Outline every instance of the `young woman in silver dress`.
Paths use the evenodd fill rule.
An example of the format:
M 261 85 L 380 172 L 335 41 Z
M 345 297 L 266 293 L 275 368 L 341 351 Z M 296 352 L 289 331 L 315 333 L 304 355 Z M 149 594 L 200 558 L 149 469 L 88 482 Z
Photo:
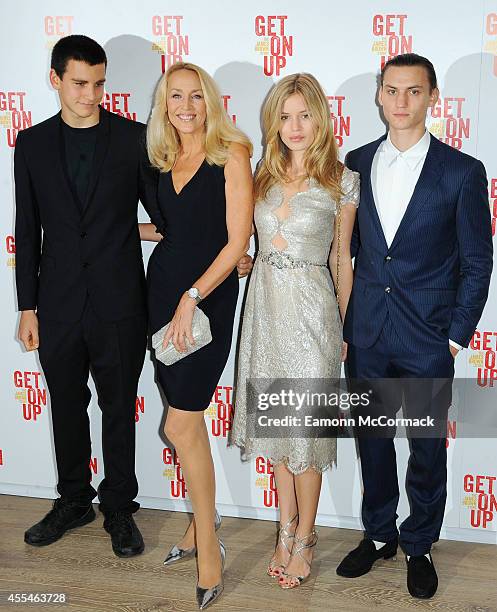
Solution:
M 280 528 L 277 546 L 268 568 L 268 575 L 278 578 L 281 588 L 294 588 L 309 576 L 317 536 L 314 526 L 322 480 L 322 473 L 336 461 L 336 438 L 308 437 L 296 428 L 288 437 L 259 438 L 254 435 L 255 411 L 247 397 L 246 379 L 339 379 L 342 361 L 346 356 L 346 347 L 342 340 L 342 324 L 351 290 L 353 274 L 350 253 L 350 243 L 359 197 L 359 175 L 347 169 L 339 160 L 327 99 L 317 80 L 311 74 L 296 74 L 285 77 L 274 86 L 263 107 L 263 125 L 266 149 L 255 176 L 255 218 L 259 247 L 250 282 L 243 318 L 239 352 L 234 419 L 231 442 L 241 447 L 245 458 L 260 454 L 273 462 L 280 507 Z M 335 289 L 338 279 L 340 288 L 338 303 Z

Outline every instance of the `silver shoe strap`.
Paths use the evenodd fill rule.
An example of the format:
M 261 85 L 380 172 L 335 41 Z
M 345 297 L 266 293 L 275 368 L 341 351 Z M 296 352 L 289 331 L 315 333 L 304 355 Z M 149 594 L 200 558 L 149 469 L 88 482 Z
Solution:
M 299 555 L 301 559 L 305 561 L 311 569 L 311 563 L 302 555 L 302 551 L 308 549 L 312 548 L 316 546 L 318 539 L 318 535 L 314 528 L 312 532 L 301 538 L 295 535 L 295 543 L 291 553 L 292 556 Z M 309 543 L 305 543 L 306 538 L 307 539 L 311 537 L 313 538 Z
M 288 540 L 295 538 L 295 535 L 288 532 L 288 529 L 297 518 L 298 520 L 298 513 L 282 527 L 280 523 L 280 526 L 278 534 L 278 539 L 283 545 L 289 554 L 291 554 L 291 552 L 286 541 L 283 538 L 284 535 Z

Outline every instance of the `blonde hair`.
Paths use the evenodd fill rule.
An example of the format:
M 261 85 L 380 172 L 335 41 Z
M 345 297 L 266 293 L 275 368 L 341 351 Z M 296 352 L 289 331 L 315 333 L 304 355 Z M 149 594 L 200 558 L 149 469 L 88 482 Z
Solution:
M 340 185 L 343 165 L 338 159 L 338 149 L 334 135 L 329 106 L 323 90 L 314 76 L 307 73 L 297 73 L 283 78 L 274 86 L 267 97 L 262 110 L 262 120 L 265 139 L 265 152 L 256 172 L 254 188 L 256 201 L 264 199 L 270 187 L 276 183 L 283 183 L 288 181 L 289 150 L 283 142 L 279 134 L 283 104 L 291 95 L 298 93 L 302 96 L 313 121 L 315 133 L 314 140 L 305 153 L 305 170 L 308 177 L 313 178 L 328 191 L 337 202 L 342 194 Z
M 148 156 L 151 164 L 162 172 L 167 172 L 173 167 L 180 151 L 180 139 L 175 127 L 167 120 L 167 98 L 168 82 L 171 75 L 178 70 L 189 70 L 195 72 L 199 78 L 206 106 L 205 152 L 207 163 L 223 166 L 227 162 L 229 145 L 234 142 L 246 146 L 251 156 L 252 152 L 252 144 L 246 135 L 233 125 L 227 114 L 221 101 L 220 93 L 215 82 L 207 72 L 195 64 L 179 62 L 172 65 L 161 78 L 156 89 L 154 104 L 147 128 L 147 146 Z

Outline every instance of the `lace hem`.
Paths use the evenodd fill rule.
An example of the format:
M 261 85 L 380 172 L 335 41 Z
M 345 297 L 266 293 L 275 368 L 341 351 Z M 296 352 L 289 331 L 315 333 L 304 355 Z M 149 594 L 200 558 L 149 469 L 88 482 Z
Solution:
M 311 468 L 316 472 L 321 474 L 334 466 L 337 467 L 336 451 L 335 457 L 321 461 L 304 461 L 294 458 L 287 454 L 283 454 L 279 456 L 270 451 L 267 446 L 262 443 L 256 445 L 252 444 L 250 449 L 246 448 L 245 441 L 240 438 L 228 441 L 228 447 L 236 446 L 240 448 L 242 461 L 250 461 L 256 455 L 261 455 L 268 459 L 274 465 L 282 464 L 294 475 L 299 475 Z M 336 442 L 335 444 L 335 452 L 336 450 Z

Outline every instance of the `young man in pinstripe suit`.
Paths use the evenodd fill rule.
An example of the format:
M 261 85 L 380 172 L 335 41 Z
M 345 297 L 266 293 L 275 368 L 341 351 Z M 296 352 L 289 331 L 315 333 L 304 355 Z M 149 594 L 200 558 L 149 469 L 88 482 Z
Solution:
M 454 360 L 461 349 L 468 346 L 487 300 L 493 257 L 492 238 L 485 169 L 481 162 L 440 142 L 425 129 L 427 109 L 434 106 L 439 96 L 435 71 L 430 61 L 415 54 L 403 54 L 387 62 L 382 70 L 379 101 L 389 128 L 387 135 L 347 154 L 347 166 L 361 174 L 361 196 L 353 249 L 355 257 L 355 278 L 344 327 L 344 338 L 348 343 L 348 373 L 351 379 L 395 379 L 396 385 L 388 387 L 388 399 L 380 394 L 377 405 L 384 415 L 394 415 L 401 403 L 418 414 L 437 415 L 441 423 L 446 424 L 454 372 Z M 393 436 L 358 436 L 364 491 L 362 513 L 365 535 L 359 546 L 348 554 L 336 569 L 339 575 L 351 578 L 367 573 L 377 559 L 395 556 L 399 543 L 406 555 L 408 590 L 414 598 L 431 598 L 437 590 L 438 580 L 430 552 L 432 543 L 438 540 L 444 514 L 446 495 L 446 439 L 444 433 L 431 437 L 410 437 L 410 455 L 406 478 L 406 487 L 410 504 L 410 514 L 397 529 L 396 521 L 399 490 Z M 435 399 L 429 392 L 440 378 L 448 382 Z

